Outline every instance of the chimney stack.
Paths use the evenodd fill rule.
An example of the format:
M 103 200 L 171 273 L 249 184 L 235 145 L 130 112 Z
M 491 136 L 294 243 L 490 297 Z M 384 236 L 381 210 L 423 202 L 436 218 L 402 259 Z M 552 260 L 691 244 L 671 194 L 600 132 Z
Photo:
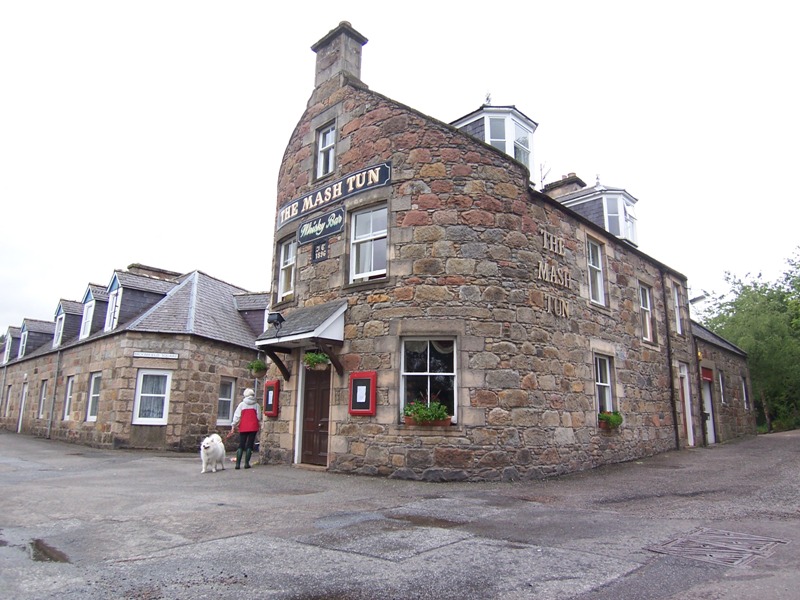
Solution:
M 579 190 L 585 188 L 587 183 L 583 182 L 574 172 L 564 176 L 558 181 L 549 183 L 544 186 L 542 192 L 554 199 Z
M 310 48 L 317 54 L 316 64 L 315 87 L 319 86 L 333 77 L 341 75 L 350 76 L 361 81 L 361 63 L 362 47 L 368 40 L 353 28 L 349 22 L 343 21 L 337 26 Z

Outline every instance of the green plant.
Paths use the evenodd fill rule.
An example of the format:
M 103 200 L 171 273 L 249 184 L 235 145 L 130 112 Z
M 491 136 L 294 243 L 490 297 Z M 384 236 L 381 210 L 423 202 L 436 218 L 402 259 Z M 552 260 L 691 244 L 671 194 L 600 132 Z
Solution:
M 429 404 L 422 400 L 411 402 L 405 405 L 403 412 L 404 416 L 412 417 L 416 423 L 426 423 L 445 420 L 450 417 L 446 406 L 437 401 L 431 401 Z
M 329 363 L 329 359 L 328 355 L 322 352 L 314 351 L 306 351 L 303 356 L 303 361 L 307 368 L 313 367 L 317 365 L 325 364 Z
M 611 429 L 616 428 L 620 426 L 623 422 L 623 418 L 621 414 L 617 411 L 604 411 L 598 414 L 598 421 L 602 422 L 606 422 Z
M 267 372 L 267 366 L 265 362 L 259 359 L 257 359 L 252 361 L 247 364 L 247 368 L 251 371 L 255 373 L 262 372 Z

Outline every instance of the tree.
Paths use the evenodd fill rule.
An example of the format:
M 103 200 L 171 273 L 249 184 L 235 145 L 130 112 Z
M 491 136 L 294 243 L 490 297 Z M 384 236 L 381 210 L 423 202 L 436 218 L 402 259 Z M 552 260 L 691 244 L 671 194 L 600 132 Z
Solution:
M 800 428 L 800 247 L 787 262 L 788 268 L 776 283 L 763 282 L 761 275 L 741 279 L 726 272 L 726 281 L 730 288 L 729 293 L 713 297 L 703 319 L 705 326 L 738 346 L 747 352 L 752 385 L 758 410 L 759 423 L 772 423 L 776 429 Z

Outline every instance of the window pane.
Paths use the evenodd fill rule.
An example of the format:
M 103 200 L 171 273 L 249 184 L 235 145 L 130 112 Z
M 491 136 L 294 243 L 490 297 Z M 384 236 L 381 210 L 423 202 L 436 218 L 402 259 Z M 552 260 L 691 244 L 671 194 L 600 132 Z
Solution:
M 152 375 L 144 374 L 142 380 L 142 394 L 157 394 L 164 395 L 166 390 L 166 376 L 162 375 Z
M 371 229 L 371 212 L 366 212 L 355 215 L 355 238 L 360 239 L 369 236 Z
M 520 146 L 526 149 L 529 149 L 529 136 L 528 131 L 523 128 L 518 124 L 515 123 L 515 142 Z
M 382 208 L 371 213 L 372 217 L 372 232 L 375 234 L 385 233 L 387 229 L 387 208 Z
M 139 413 L 139 418 L 163 418 L 163 397 L 157 396 L 147 396 L 142 394 L 140 398 Z
M 386 269 L 386 247 L 387 241 L 385 237 L 372 242 L 372 252 L 373 256 L 372 258 L 373 266 L 371 270 L 377 271 Z
M 406 372 L 427 372 L 428 362 L 428 358 L 427 354 L 428 346 L 427 341 L 406 341 L 405 344 L 404 368 Z
M 490 136 L 491 140 L 505 140 L 505 119 L 490 118 Z
M 430 346 L 430 372 L 435 373 L 454 373 L 454 343 L 451 339 L 447 341 L 431 341 Z
M 427 396 L 427 390 L 428 376 L 406 376 L 405 395 L 405 404 L 409 404 L 416 401 L 419 402 L 423 401 Z

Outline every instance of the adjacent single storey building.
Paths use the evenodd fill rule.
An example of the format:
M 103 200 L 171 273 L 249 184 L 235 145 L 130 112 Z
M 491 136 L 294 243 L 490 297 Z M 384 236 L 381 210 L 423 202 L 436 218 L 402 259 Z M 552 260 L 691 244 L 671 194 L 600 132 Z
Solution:
M 247 364 L 258 356 L 253 342 L 265 326 L 266 293 L 251 293 L 198 271 L 182 274 L 133 263 L 125 270 L 115 270 L 107 285 L 89 284 L 81 301 L 60 300 L 52 322 L 25 319 L 21 327 L 8 327 L 0 368 L 0 425 L 7 430 L 99 447 L 197 450 L 201 438 L 218 429 L 228 430 L 238 398 L 245 388 L 260 384 L 250 376 Z

